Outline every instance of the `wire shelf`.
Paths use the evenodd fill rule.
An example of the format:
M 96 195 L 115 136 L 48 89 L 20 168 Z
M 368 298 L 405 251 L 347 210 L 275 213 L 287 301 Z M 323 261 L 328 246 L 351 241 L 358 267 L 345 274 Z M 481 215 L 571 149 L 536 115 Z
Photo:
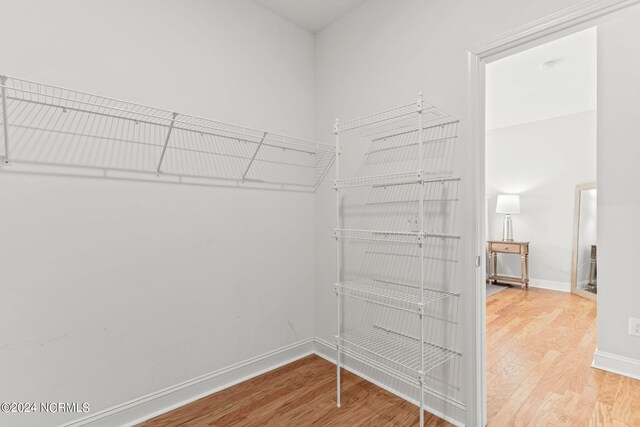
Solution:
M 7 137 L 0 131 L 0 138 L 6 148 L 5 157 L 12 161 L 27 163 L 107 169 L 125 171 L 162 173 L 168 175 L 288 185 L 316 188 L 334 160 L 334 147 L 316 142 L 190 115 L 176 113 L 162 109 L 12 77 L 0 77 L 6 116 Z
M 358 187 L 382 185 L 393 185 L 416 184 L 421 182 L 421 171 L 417 171 L 415 172 L 409 172 L 385 174 L 374 176 L 370 176 L 350 178 L 335 180 L 334 183 L 334 188 L 337 189 Z
M 337 122 L 334 126 L 334 133 L 339 133 L 356 129 L 361 129 L 364 136 L 370 137 L 374 142 L 378 140 L 412 133 L 417 134 L 419 130 L 420 114 L 422 117 L 422 126 L 424 130 L 459 123 L 458 119 L 432 105 L 419 101 L 418 102 L 404 105 L 380 112 L 360 117 L 343 122 Z
M 418 134 L 420 127 L 420 122 L 417 114 L 400 118 L 369 127 L 362 133 L 374 142 L 392 138 L 405 137 Z M 434 131 L 458 124 L 459 120 L 450 115 L 439 110 L 434 107 L 430 110 L 425 110 L 422 114 L 422 130 L 425 135 L 424 142 L 435 142 L 435 139 L 429 137 Z
M 340 239 L 366 240 L 375 241 L 381 241 L 393 243 L 400 243 L 421 244 L 426 238 L 449 239 L 460 239 L 459 235 L 445 233 L 427 232 L 412 232 L 373 230 L 347 229 L 334 229 L 334 237 Z
M 447 299 L 450 297 L 460 295 L 445 291 L 427 288 L 424 289 L 424 299 L 419 285 L 407 284 L 396 282 L 377 280 L 376 279 L 365 281 L 346 281 L 335 285 L 336 292 L 346 296 L 364 300 L 372 303 L 416 313 L 422 313 L 424 305 Z
M 360 187 L 386 187 L 398 185 L 418 184 L 427 183 L 439 183 L 443 182 L 460 181 L 459 177 L 450 176 L 436 177 L 431 177 L 422 170 L 414 172 L 410 172 L 386 174 L 371 176 L 358 177 L 342 179 L 334 181 L 334 188 L 338 189 Z
M 396 119 L 408 116 L 417 113 L 420 107 L 416 103 L 412 103 L 393 108 L 388 110 L 364 116 L 346 121 L 341 123 L 337 122 L 334 126 L 334 132 L 342 132 L 363 127 L 382 122 Z
M 420 358 L 420 339 L 379 326 L 375 326 L 355 330 L 340 334 L 336 338 L 344 353 L 352 353 L 372 363 L 371 365 L 389 369 L 403 376 L 416 377 L 423 375 L 444 363 L 461 354 L 453 350 L 427 342 L 422 343 L 424 350 L 423 356 L 424 370 L 422 370 Z
M 393 174 L 420 170 L 424 171 L 424 176 L 453 176 L 453 166 L 455 154 L 455 148 L 458 137 L 458 121 L 453 121 L 433 127 L 424 127 L 423 132 L 419 132 L 420 125 L 419 120 L 414 117 L 409 121 L 402 122 L 408 127 L 398 131 L 385 133 L 372 139 L 360 167 L 353 177 L 361 177 Z

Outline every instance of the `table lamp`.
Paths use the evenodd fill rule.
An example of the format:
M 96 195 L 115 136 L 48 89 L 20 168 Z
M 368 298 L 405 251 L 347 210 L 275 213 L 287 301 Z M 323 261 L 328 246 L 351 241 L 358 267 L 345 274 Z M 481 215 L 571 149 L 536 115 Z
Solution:
M 505 214 L 503 225 L 503 241 L 513 241 L 513 229 L 511 215 L 520 213 L 520 199 L 519 195 L 497 195 L 496 213 L 500 213 Z

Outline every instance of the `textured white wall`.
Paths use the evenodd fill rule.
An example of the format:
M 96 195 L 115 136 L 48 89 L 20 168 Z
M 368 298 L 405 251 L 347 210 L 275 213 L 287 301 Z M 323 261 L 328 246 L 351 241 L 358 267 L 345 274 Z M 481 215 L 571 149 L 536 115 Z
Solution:
M 314 194 L 78 178 L 22 175 L 17 164 L 0 170 L 0 257 L 2 270 L 0 308 L 0 401 L 89 401 L 92 413 L 313 336 Z M 79 89 L 202 116 L 244 124 L 308 138 L 313 136 L 314 56 L 313 36 L 249 1 L 81 0 L 49 1 L 2 1 L 0 73 Z M 51 416 L 44 421 L 36 415 L 2 414 L 0 425 L 51 425 L 79 417 L 73 414 Z
M 486 190 L 488 217 L 488 239 L 501 240 L 504 215 L 495 213 L 497 194 L 521 194 L 521 213 L 512 216 L 515 241 L 530 241 L 530 274 L 532 286 L 562 286 L 566 291 L 570 291 L 575 185 L 596 181 L 596 132 L 597 116 L 595 110 L 581 113 L 492 130 L 486 133 Z M 519 256 L 499 255 L 498 267 L 500 274 L 520 275 L 520 260 Z

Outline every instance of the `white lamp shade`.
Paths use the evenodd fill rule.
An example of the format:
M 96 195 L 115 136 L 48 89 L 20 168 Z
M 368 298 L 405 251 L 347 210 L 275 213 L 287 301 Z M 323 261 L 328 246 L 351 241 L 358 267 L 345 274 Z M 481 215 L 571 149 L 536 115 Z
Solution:
M 496 209 L 496 213 L 507 214 L 520 214 L 520 199 L 519 195 L 498 195 L 497 200 Z

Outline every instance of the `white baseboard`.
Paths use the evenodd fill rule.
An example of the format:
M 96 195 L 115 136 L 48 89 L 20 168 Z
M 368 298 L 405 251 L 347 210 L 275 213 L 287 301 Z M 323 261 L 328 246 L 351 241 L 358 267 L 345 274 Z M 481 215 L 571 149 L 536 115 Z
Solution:
M 426 405 L 425 408 L 429 413 L 433 414 L 454 425 L 460 427 L 464 427 L 465 423 L 459 420 L 464 420 L 465 414 L 465 405 L 458 401 L 450 398 L 434 390 L 429 389 L 425 389 L 425 394 L 430 396 L 440 401 L 445 409 L 444 411 Z M 393 394 L 418 406 L 418 401 L 395 389 L 365 374 L 351 366 L 347 363 L 343 368 L 388 391 Z M 336 364 L 336 349 L 334 345 L 322 339 L 316 337 L 314 350 L 317 355 L 332 363 Z
M 570 282 L 565 282 L 548 280 L 540 279 L 535 279 L 531 278 L 529 282 L 529 286 L 531 287 L 545 289 L 558 291 L 570 293 L 571 291 L 571 286 Z
M 90 426 L 94 427 L 107 426 L 130 426 L 162 414 L 206 396 L 244 381 L 314 353 L 314 338 L 309 338 L 298 342 L 190 380 L 121 404 L 74 421 L 63 426 L 68 427 Z
M 131 426 L 160 415 L 204 397 L 302 358 L 314 353 L 335 364 L 335 347 L 329 343 L 317 338 L 309 338 L 233 365 L 118 405 L 63 425 L 65 427 L 90 426 L 94 427 L 111 426 Z M 425 393 L 441 401 L 445 411 L 426 406 L 427 411 L 457 426 L 465 426 L 459 419 L 464 419 L 465 405 L 441 394 L 434 390 L 426 390 Z M 344 368 L 390 392 L 417 405 L 417 401 L 379 381 L 355 369 L 347 364 Z M 456 414 L 452 416 L 446 413 Z
M 640 360 L 638 360 L 601 351 L 596 349 L 593 362 L 592 367 L 636 379 L 640 380 Z

